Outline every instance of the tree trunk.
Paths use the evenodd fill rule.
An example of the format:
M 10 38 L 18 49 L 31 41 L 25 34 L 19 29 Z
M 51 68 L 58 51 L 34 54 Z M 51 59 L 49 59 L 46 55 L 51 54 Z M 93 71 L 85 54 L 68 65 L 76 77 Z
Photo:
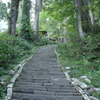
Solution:
M 66 35 L 67 31 L 65 30 L 67 30 L 65 26 L 64 29 L 64 43 L 67 43 L 68 40 Z
M 36 0 L 35 9 L 35 16 L 34 29 L 34 37 L 35 41 L 38 41 L 38 35 L 39 23 L 39 16 L 40 8 L 41 0 Z
M 89 15 L 89 1 L 87 0 L 81 0 L 81 9 L 82 7 L 81 12 L 82 21 L 83 31 L 87 33 L 93 31 L 92 28 L 91 19 Z
M 98 10 L 99 8 L 98 13 L 98 21 L 100 24 L 100 7 L 99 5 Z M 98 0 L 99 4 L 100 5 L 100 4 L 100 0 Z
M 21 27 L 21 37 L 27 40 L 31 40 L 32 37 L 31 36 L 30 29 L 31 31 L 30 20 L 30 4 L 31 4 L 30 0 L 23 0 L 22 14 Z
M 68 40 L 67 35 L 66 36 L 67 32 L 66 24 L 68 19 L 66 19 L 68 18 L 64 19 L 63 24 L 64 22 L 64 32 L 63 30 L 64 36 L 64 42 L 65 44 Z
M 95 24 L 95 17 L 94 18 L 93 5 L 91 4 L 91 2 L 93 3 L 93 0 L 92 1 L 91 0 L 88 0 L 89 3 L 89 7 L 92 8 L 89 10 L 89 15 L 90 15 L 91 24 L 93 25 Z M 90 2 L 91 1 L 91 2 Z
M 9 22 L 9 30 L 8 28 L 9 32 L 9 36 L 10 35 L 14 36 L 16 31 L 16 24 L 18 16 L 18 15 L 19 1 L 21 0 L 12 0 L 11 3 L 10 13 Z
M 77 18 L 78 22 L 78 28 L 79 34 L 81 39 L 84 39 L 85 33 L 83 32 L 81 19 L 81 15 L 80 4 L 80 0 L 74 0 L 75 5 L 76 9 Z

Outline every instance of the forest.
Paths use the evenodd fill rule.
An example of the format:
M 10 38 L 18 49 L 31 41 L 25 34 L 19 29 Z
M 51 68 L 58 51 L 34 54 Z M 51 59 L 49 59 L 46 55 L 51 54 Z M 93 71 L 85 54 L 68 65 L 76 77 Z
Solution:
M 31 56 L 36 50 L 38 48 L 42 46 L 51 45 L 57 45 L 56 49 L 59 54 L 59 61 L 63 68 L 67 67 L 67 66 L 71 68 L 69 75 L 72 77 L 76 78 L 80 78 L 82 76 L 87 76 L 88 78 L 91 82 L 84 81 L 84 84 L 85 83 L 91 86 L 99 89 L 98 91 L 93 91 L 92 90 L 91 95 L 97 98 L 100 100 L 100 5 L 100 0 L 11 0 L 6 4 L 2 1 L 0 0 L 0 21 L 5 20 L 3 21 L 7 22 L 8 29 L 2 30 L 0 30 L 0 99 L 3 99 L 5 97 L 7 89 L 6 87 L 9 82 L 9 81 L 13 75 L 13 73 L 11 73 L 16 65 L 18 64 L 25 59 Z

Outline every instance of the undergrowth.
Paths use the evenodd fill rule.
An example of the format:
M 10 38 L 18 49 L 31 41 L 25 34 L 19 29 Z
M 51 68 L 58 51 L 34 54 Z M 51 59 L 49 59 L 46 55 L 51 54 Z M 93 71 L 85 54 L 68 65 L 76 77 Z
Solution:
M 65 67 L 69 67 L 71 68 L 71 72 L 69 73 L 71 77 L 74 77 L 79 78 L 81 76 L 88 76 L 88 77 L 91 81 L 91 83 L 87 83 L 87 84 L 92 85 L 95 87 L 100 88 L 100 35 L 99 35 L 100 33 L 96 34 L 98 35 L 91 36 L 87 36 L 85 40 L 86 41 L 83 41 L 79 39 L 78 39 L 75 41 L 70 41 L 66 43 L 60 44 L 57 46 L 57 52 L 60 53 L 59 60 L 62 66 Z M 93 96 L 94 96 L 100 99 L 100 92 L 96 93 L 98 92 L 93 92 Z
M 6 69 L 10 67 L 8 66 L 11 62 L 11 64 L 17 62 L 18 59 L 24 57 L 25 55 L 29 55 L 33 52 L 30 52 L 33 48 L 32 44 L 29 44 L 26 40 L 16 37 L 14 37 L 6 35 L 2 34 L 4 35 L 0 35 L 0 68 L 2 68 Z
M 22 39 L 18 37 L 10 36 L 5 34 L 1 34 L 0 32 L 0 100 L 1 100 L 5 97 L 6 93 L 6 87 L 9 82 L 10 78 L 8 78 L 6 83 L 4 84 L 1 83 L 1 80 L 4 79 L 2 78 L 10 73 L 8 73 L 10 69 L 11 71 L 15 66 L 16 65 L 18 64 L 23 60 L 27 58 L 32 55 L 35 49 L 36 49 L 36 45 L 35 47 L 32 43 L 30 43 L 24 39 Z
M 35 40 L 34 45 L 39 46 L 49 45 L 56 44 L 56 41 L 52 41 L 44 37 L 43 37 L 39 39 L 40 40 L 36 42 Z

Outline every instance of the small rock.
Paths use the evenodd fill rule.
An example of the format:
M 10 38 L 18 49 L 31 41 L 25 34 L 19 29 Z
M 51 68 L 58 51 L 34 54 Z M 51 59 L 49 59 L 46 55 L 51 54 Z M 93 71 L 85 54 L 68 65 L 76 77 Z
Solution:
M 0 78 L 0 81 L 3 82 L 7 82 L 7 80 L 8 80 L 10 76 L 4 76 Z
M 15 73 L 15 71 L 11 70 L 9 72 L 10 75 L 14 75 Z
M 71 79 L 68 73 L 69 72 L 64 72 L 65 76 L 67 79 L 67 80 L 71 81 Z
M 89 87 L 88 86 L 88 85 L 84 83 L 81 82 L 81 83 L 80 87 L 84 89 Z
M 13 70 L 18 70 L 22 65 L 23 64 L 19 64 L 13 68 L 15 69 Z
M 83 79 L 88 77 L 87 76 L 82 76 L 79 78 Z
M 10 76 L 4 76 L 0 78 L 0 82 L 1 80 L 0 84 L 2 85 L 6 85 L 8 82 Z
M 13 84 L 10 84 L 6 87 L 11 88 L 13 87 Z
M 79 78 L 84 79 L 82 80 L 89 82 L 87 83 L 91 83 L 91 82 L 88 78 L 87 76 L 82 76 Z
M 72 81 L 73 84 L 78 85 L 82 88 L 84 88 L 84 89 L 89 87 L 87 84 L 83 83 L 79 80 L 75 78 L 72 78 L 73 83 Z
M 70 70 L 68 70 L 67 73 L 70 73 Z
M 93 92 L 96 90 L 93 88 L 91 88 L 87 91 L 88 95 L 92 95 L 92 91 Z
M 6 85 L 8 83 L 4 82 L 0 82 L 1 85 Z
M 70 70 L 72 68 L 68 67 L 65 67 L 65 69 Z
M 72 78 L 72 82 L 73 80 L 72 84 L 79 85 L 81 85 L 79 80 L 75 78 Z
M 100 100 L 92 96 L 90 96 L 90 100 Z
M 100 92 L 100 88 L 94 88 L 94 90 Z

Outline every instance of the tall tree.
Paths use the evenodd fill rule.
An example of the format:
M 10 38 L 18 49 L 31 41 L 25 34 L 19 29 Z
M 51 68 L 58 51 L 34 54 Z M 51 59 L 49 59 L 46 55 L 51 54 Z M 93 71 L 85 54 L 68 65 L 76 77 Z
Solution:
M 80 7 L 81 1 L 79 0 L 74 0 L 74 2 L 76 9 L 77 18 L 78 22 L 78 26 L 79 34 L 81 38 L 84 38 L 85 34 L 83 31 L 82 24 L 82 23 L 81 19 L 82 21 L 81 16 L 81 12 Z
M 31 31 L 30 22 L 30 11 L 31 1 L 29 0 L 23 0 L 22 14 L 21 27 L 21 37 L 26 39 L 29 40 L 30 40 L 30 29 Z
M 41 0 L 36 0 L 35 3 L 36 1 L 35 6 L 35 16 L 34 29 L 34 37 L 35 41 L 38 41 L 38 31 L 39 27 L 38 29 L 39 25 L 39 14 L 40 10 Z
M 16 24 L 18 16 L 18 15 L 19 1 L 21 0 L 12 0 L 11 3 L 10 13 L 9 20 L 9 29 L 8 29 L 9 31 L 9 35 L 15 35 L 16 29 Z
M 93 19 L 90 19 L 94 16 L 92 16 L 88 13 L 92 10 L 88 10 L 90 9 L 89 5 L 89 1 L 87 0 L 81 0 L 80 3 L 81 17 L 82 21 L 83 31 L 87 33 L 88 32 L 89 32 L 93 31 L 92 27 L 92 23 L 91 20 Z M 92 13 L 92 12 L 91 11 L 91 13 Z M 89 17 L 89 15 L 90 15 L 90 16 Z
M 98 0 L 99 7 L 98 8 L 98 21 L 100 24 L 100 0 Z
M 89 4 L 89 9 L 90 7 L 89 12 L 91 23 L 93 26 L 95 23 L 95 19 L 94 12 L 93 7 L 94 9 L 93 3 L 94 5 L 94 0 L 88 0 Z

